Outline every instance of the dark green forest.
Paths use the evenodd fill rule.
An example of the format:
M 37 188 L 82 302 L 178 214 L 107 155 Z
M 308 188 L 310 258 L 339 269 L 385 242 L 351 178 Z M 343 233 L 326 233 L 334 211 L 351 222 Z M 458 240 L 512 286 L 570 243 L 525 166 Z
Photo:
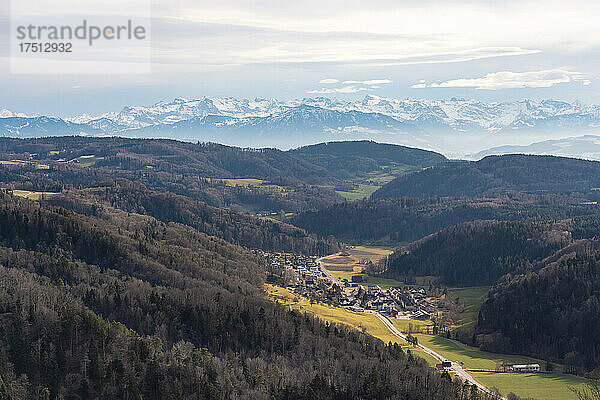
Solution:
M 175 222 L 190 226 L 208 235 L 221 238 L 231 243 L 254 249 L 261 249 L 267 251 L 283 251 L 304 254 L 326 255 L 338 251 L 340 246 L 335 239 L 331 238 L 327 241 L 308 235 L 305 231 L 294 226 L 271 219 L 261 219 L 244 214 L 209 206 L 205 203 L 179 195 L 150 191 L 142 185 L 123 180 L 119 180 L 107 186 L 101 186 L 80 190 L 72 190 L 58 196 L 49 197 L 46 202 L 91 215 L 98 215 L 103 205 L 135 213 L 149 215 L 163 222 Z
M 590 371 L 592 377 L 598 378 L 600 361 L 600 319 L 598 315 L 600 308 L 600 242 L 596 240 L 580 240 L 561 250 L 525 273 L 506 276 L 493 287 L 481 309 L 477 323 L 475 340 L 476 344 L 487 350 L 527 354 L 565 364 L 566 372 L 582 374 Z
M 417 276 L 432 276 L 439 277 L 441 282 L 450 286 L 479 286 L 492 284 L 505 274 L 524 271 L 529 268 L 532 262 L 545 258 L 571 241 L 571 233 L 556 228 L 546 223 L 531 223 L 519 221 L 476 221 L 462 224 L 447 228 L 413 243 L 389 256 L 386 262 L 385 277 L 408 281 Z
M 476 198 L 521 192 L 530 193 L 557 193 L 573 195 L 577 193 L 585 194 L 600 186 L 600 163 L 593 161 L 551 156 L 517 155 L 505 155 L 503 156 L 488 156 L 476 162 L 455 161 L 441 164 L 422 171 L 397 178 L 374 193 L 372 198 L 390 198 L 411 197 L 426 198 L 431 197 Z
M 333 236 L 348 243 L 365 243 L 389 245 L 393 246 L 418 240 L 428 235 L 460 223 L 479 220 L 520 220 L 537 221 L 554 220 L 585 215 L 597 215 L 600 211 L 596 206 L 570 202 L 561 198 L 539 203 L 502 199 L 456 200 L 402 198 L 398 199 L 364 200 L 341 203 L 315 210 L 302 212 L 290 218 L 289 222 L 321 237 Z
M 377 176 L 372 176 L 373 172 L 383 173 L 387 172 L 393 174 L 393 171 L 402 170 L 407 173 L 417 171 L 446 161 L 445 157 L 441 154 L 420 149 L 394 145 L 378 143 L 371 141 L 355 141 L 351 142 L 330 142 L 307 146 L 289 151 L 294 155 L 326 169 L 342 179 L 349 180 L 376 180 Z

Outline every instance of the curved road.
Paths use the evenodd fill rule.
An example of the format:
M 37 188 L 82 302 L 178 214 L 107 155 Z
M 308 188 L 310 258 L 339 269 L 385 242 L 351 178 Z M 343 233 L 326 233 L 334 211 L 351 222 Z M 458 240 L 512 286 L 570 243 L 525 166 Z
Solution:
M 455 372 L 455 374 L 463 380 L 477 386 L 481 390 L 487 393 L 492 393 L 489 389 L 478 382 L 458 363 L 452 362 L 451 371 Z M 393 335 L 407 341 L 407 337 L 403 334 L 384 316 L 377 312 L 371 312 L 379 318 Z M 418 343 L 417 347 L 441 362 L 448 360 L 443 356 L 433 350 L 426 347 Z

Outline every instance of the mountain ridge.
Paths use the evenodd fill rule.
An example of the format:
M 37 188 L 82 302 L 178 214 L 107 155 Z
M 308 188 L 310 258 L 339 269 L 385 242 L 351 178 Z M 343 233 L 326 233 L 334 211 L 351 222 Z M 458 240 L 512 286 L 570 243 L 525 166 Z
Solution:
M 585 105 L 581 103 L 555 100 L 499 102 L 486 102 L 457 98 L 442 100 L 385 98 L 367 94 L 362 100 L 351 101 L 324 97 L 315 97 L 286 101 L 258 98 L 252 100 L 229 97 L 204 97 L 192 99 L 175 98 L 171 101 L 161 101 L 149 106 L 128 105 L 119 111 L 92 116 L 85 114 L 67 118 L 42 116 L 26 116 L 6 110 L 0 111 L 0 136 L 30 137 L 75 134 L 101 136 L 157 137 L 212 141 L 241 146 L 271 146 L 287 148 L 334 140 L 367 139 L 431 148 L 440 147 L 439 138 L 444 135 L 460 141 L 467 133 L 483 136 L 493 145 L 498 145 L 496 135 L 507 135 L 513 142 L 518 131 L 548 139 L 557 138 L 551 135 L 579 132 L 586 134 L 600 131 L 600 105 Z M 442 145 L 451 148 L 451 141 Z M 454 149 L 460 149 L 461 145 L 455 144 Z M 520 140 L 517 144 L 529 144 Z

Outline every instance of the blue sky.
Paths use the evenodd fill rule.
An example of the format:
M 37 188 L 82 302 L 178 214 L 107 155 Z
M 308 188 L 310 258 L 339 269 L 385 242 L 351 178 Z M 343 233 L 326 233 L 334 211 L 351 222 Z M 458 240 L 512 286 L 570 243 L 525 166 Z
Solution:
M 72 115 L 86 112 L 97 113 L 119 109 L 128 104 L 148 104 L 176 97 L 217 96 L 295 98 L 324 95 L 345 98 L 359 98 L 367 94 L 404 98 L 447 98 L 455 96 L 493 101 L 551 98 L 600 104 L 600 23 L 600 1 L 422 1 L 416 2 L 377 0 L 366 1 L 306 0 L 301 2 L 224 0 L 218 2 L 179 0 L 152 3 L 152 30 L 153 54 L 152 73 L 117 75 L 111 73 L 88 75 L 31 75 L 11 74 L 8 61 L 8 29 L 2 31 L 0 62 L 0 107 L 25 113 Z M 1 26 L 8 28 L 9 8 L 3 1 Z M 64 0 L 60 2 L 66 10 L 72 0 Z

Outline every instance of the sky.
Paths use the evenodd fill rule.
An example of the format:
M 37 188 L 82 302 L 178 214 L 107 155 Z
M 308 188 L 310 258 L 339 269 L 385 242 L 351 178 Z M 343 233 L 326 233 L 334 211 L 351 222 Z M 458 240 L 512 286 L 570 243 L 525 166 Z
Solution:
M 568 1 L 463 1 L 335 0 L 271 1 L 231 0 L 215 1 L 195 0 L 153 1 L 151 5 L 151 25 L 152 55 L 150 68 L 139 68 L 140 73 L 119 74 L 111 72 L 110 58 L 118 58 L 119 54 L 109 55 L 101 72 L 86 74 L 22 74 L 10 72 L 11 6 L 9 0 L 0 0 L 0 107 L 18 112 L 67 116 L 118 110 L 127 105 L 147 105 L 177 97 L 191 98 L 228 96 L 249 98 L 264 97 L 287 99 L 321 96 L 355 99 L 370 94 L 386 97 L 440 99 L 458 97 L 495 101 L 549 98 L 600 104 L 600 1 Z M 49 12 L 60 14 L 90 0 L 47 0 Z M 107 11 L 127 15 L 126 3 L 152 0 L 122 0 Z M 133 47 L 127 50 L 130 55 L 139 50 Z

